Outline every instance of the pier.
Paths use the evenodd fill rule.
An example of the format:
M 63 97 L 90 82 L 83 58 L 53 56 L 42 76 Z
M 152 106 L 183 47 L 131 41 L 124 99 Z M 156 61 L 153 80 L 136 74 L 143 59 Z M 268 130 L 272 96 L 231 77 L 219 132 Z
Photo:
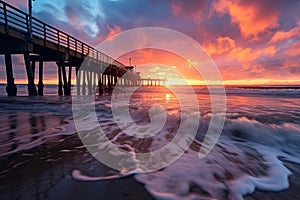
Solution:
M 162 79 L 156 78 L 151 78 L 145 79 L 141 78 L 140 80 L 140 84 L 143 86 L 161 86 L 166 85 L 167 78 L 166 80 L 166 78 Z
M 72 82 L 72 70 L 76 70 L 76 77 L 77 95 L 94 94 L 97 85 L 99 89 L 98 94 L 101 95 L 105 92 L 104 89 L 110 92 L 119 80 L 119 84 L 126 86 L 135 85 L 139 85 L 140 75 L 130 71 L 125 65 L 103 53 L 95 49 L 89 45 L 56 28 L 41 21 L 35 18 L 5 2 L 0 1 L 0 54 L 4 56 L 5 60 L 7 83 L 6 91 L 8 96 L 17 96 L 17 90 L 13 72 L 12 55 L 19 54 L 23 55 L 28 82 L 28 96 L 44 95 L 44 85 L 43 81 L 47 73 L 47 69 L 44 69 L 44 62 L 56 62 L 57 70 L 58 95 L 70 95 Z M 39 71 L 37 89 L 34 81 L 35 75 L 36 64 L 38 64 Z M 129 73 L 130 79 L 121 78 L 125 73 Z

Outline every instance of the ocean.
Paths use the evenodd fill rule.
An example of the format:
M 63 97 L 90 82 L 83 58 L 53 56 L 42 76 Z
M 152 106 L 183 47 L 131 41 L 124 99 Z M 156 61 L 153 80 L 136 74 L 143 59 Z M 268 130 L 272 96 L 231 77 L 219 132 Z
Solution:
M 94 97 L 93 110 L 97 119 L 97 126 L 101 127 L 102 133 L 94 131 L 89 117 L 83 118 L 87 133 L 79 135 L 74 114 L 74 97 L 56 96 L 57 89 L 55 85 L 45 87 L 45 97 L 27 97 L 25 84 L 18 87 L 18 97 L 5 97 L 5 86 L 1 84 L 0 91 L 0 175 L 0 199 L 83 199 L 154 199 L 216 199 L 220 200 L 233 199 L 280 199 L 295 200 L 300 198 L 300 86 L 258 86 L 254 87 L 238 86 L 226 87 L 226 112 L 212 114 L 211 95 L 204 86 L 194 86 L 189 91 L 186 86 L 160 87 L 141 87 L 134 92 L 132 96 L 126 97 L 126 92 L 120 91 L 112 96 Z M 192 137 L 191 143 L 180 156 L 176 157 L 178 152 L 172 152 L 176 158 L 170 161 L 167 159 L 162 162 L 159 158 L 150 164 L 139 160 L 139 154 L 153 152 L 166 147 L 175 140 L 179 131 Z M 221 133 L 211 151 L 204 157 L 198 157 L 213 115 L 221 115 L 225 117 Z M 108 143 L 103 141 L 103 134 L 115 146 L 129 153 L 128 163 L 130 167 L 116 158 L 116 168 L 101 163 L 98 158 L 104 156 L 103 152 L 108 150 Z M 188 101 L 194 94 L 199 110 L 191 109 L 193 102 Z M 128 98 L 128 103 L 112 103 L 111 99 L 119 99 Z M 195 123 L 198 125 L 194 136 L 190 133 Z M 216 85 L 213 95 L 218 99 L 219 91 Z M 146 170 L 161 164 L 164 165 L 156 170 Z M 109 152 L 111 156 L 122 157 L 116 152 Z M 185 100 L 183 105 L 179 102 L 179 97 Z M 113 117 L 116 112 L 123 118 Z M 131 178 L 140 184 L 131 183 Z M 185 126 L 181 127 L 182 122 Z

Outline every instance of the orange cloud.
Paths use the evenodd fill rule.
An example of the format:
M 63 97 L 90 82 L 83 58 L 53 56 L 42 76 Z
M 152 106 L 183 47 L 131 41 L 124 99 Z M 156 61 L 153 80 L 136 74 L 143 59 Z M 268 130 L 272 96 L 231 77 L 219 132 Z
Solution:
M 270 56 L 274 56 L 276 53 L 276 48 L 274 45 L 268 46 L 264 48 L 258 49 L 254 49 L 250 47 L 245 47 L 237 46 L 235 40 L 229 37 L 218 37 L 217 40 L 217 44 L 209 44 L 205 45 L 205 48 L 210 55 L 213 56 L 217 55 L 221 56 L 229 61 L 239 61 L 244 65 L 246 64 L 242 62 L 249 62 L 254 60 L 260 56 L 262 55 L 270 57 Z
M 284 40 L 290 39 L 294 37 L 300 37 L 300 19 L 297 24 L 297 26 L 292 29 L 288 31 L 279 31 L 275 33 L 270 42 L 273 43 Z
M 270 56 L 274 56 L 275 55 L 277 51 L 276 52 L 276 47 L 274 46 L 269 46 L 267 47 L 263 50 L 264 54 Z
M 208 44 L 206 48 L 208 53 L 211 55 L 220 55 L 224 56 L 230 60 L 237 60 L 241 62 L 249 61 L 254 59 L 258 57 L 260 53 L 261 52 L 256 51 L 252 51 L 252 48 L 248 47 L 244 48 L 242 47 L 236 46 L 235 40 L 234 40 L 229 37 L 218 37 L 217 39 L 217 43 L 216 45 L 210 44 Z
M 222 54 L 229 51 L 230 50 L 236 47 L 235 41 L 229 37 L 218 37 L 217 40 L 217 46 L 210 44 L 205 48 L 209 54 Z
M 231 17 L 231 21 L 238 24 L 242 35 L 245 37 L 253 36 L 258 40 L 258 34 L 266 32 L 268 29 L 278 27 L 278 23 L 277 22 L 279 17 L 279 13 L 276 9 L 272 9 L 272 5 L 268 5 L 258 1 L 250 1 L 252 2 L 247 1 L 235 0 L 231 1 L 225 0 L 219 0 L 213 4 L 213 10 L 222 15 L 229 13 Z
M 255 52 L 249 47 L 245 48 L 239 47 L 232 49 L 230 53 L 226 56 L 229 58 L 234 59 L 232 60 L 237 60 L 241 62 L 250 61 L 258 57 L 259 55 L 259 54 L 256 50 Z

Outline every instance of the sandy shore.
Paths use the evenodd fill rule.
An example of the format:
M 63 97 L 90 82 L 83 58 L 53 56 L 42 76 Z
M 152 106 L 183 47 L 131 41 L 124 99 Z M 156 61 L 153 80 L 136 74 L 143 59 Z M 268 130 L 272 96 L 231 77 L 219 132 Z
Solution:
M 136 182 L 133 177 L 128 177 L 120 179 L 108 180 L 92 182 L 81 182 L 72 180 L 70 177 L 66 177 L 66 178 L 62 180 L 55 186 L 49 191 L 48 195 L 49 199 L 61 200 L 70 199 L 92 199 L 90 200 L 97 199 L 109 199 L 116 200 L 120 199 L 127 200 L 137 200 L 141 199 L 145 200 L 149 200 L 153 199 L 145 189 L 142 185 Z
M 41 99 L 35 98 L 29 101 L 27 97 L 12 98 L 4 97 L 0 99 L 0 156 L 0 199 L 51 199 L 55 200 L 64 199 L 109 199 L 113 200 L 122 199 L 153 199 L 145 189 L 142 184 L 136 182 L 133 176 L 119 179 L 96 181 L 82 181 L 74 180 L 71 175 L 74 169 L 81 169 L 84 171 L 92 171 L 93 174 L 104 176 L 109 170 L 89 154 L 78 137 L 76 132 L 72 132 L 72 128 L 68 129 L 68 124 L 72 118 L 69 114 L 65 114 L 65 111 L 70 111 L 70 98 L 60 99 L 56 97 L 54 99 L 48 98 Z
M 133 176 L 117 179 L 98 181 L 82 181 L 74 180 L 71 175 L 74 169 L 94 168 L 95 173 L 103 175 L 109 170 L 104 166 L 93 158 L 85 149 L 80 146 L 81 142 L 75 134 L 64 138 L 60 138 L 61 142 L 59 144 L 49 143 L 44 144 L 35 148 L 8 156 L 4 156 L 0 157 L 0 162 L 3 163 L 0 168 L 0 199 L 56 199 L 110 199 L 114 200 L 121 199 L 143 199 L 147 200 L 153 199 L 145 189 L 142 184 L 136 182 Z

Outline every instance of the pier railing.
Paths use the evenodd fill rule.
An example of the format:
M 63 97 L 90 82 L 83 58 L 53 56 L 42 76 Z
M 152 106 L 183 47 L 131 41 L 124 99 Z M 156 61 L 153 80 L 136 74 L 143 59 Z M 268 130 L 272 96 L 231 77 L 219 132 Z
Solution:
M 126 70 L 124 65 L 107 55 L 95 49 L 89 45 L 64 32 L 33 17 L 31 19 L 32 24 L 30 22 L 30 18 L 28 14 L 21 10 L 12 6 L 4 1 L 0 1 L 0 24 L 3 24 L 7 35 L 9 29 L 16 29 L 23 32 L 28 34 L 28 40 L 33 40 L 33 38 L 43 39 L 43 44 L 39 44 L 46 47 L 48 42 L 56 45 L 58 50 L 62 47 L 66 48 L 67 50 L 75 52 L 75 56 L 80 56 L 83 58 L 87 56 L 94 58 L 94 59 L 108 63 L 114 67 L 120 68 Z M 31 38 L 29 37 L 30 33 L 33 34 Z

